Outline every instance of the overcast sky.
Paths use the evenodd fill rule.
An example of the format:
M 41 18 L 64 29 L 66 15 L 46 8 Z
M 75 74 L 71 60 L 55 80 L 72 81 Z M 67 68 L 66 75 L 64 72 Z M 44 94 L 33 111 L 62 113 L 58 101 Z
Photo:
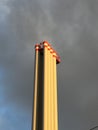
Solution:
M 32 106 L 33 96 L 33 92 L 34 58 L 34 45 L 36 42 L 40 42 L 44 40 L 48 40 L 58 52 L 61 58 L 62 62 L 58 66 L 58 88 L 59 110 L 59 130 L 88 130 L 94 126 L 98 125 L 98 0 L 0 0 L 0 130 L 31 130 Z

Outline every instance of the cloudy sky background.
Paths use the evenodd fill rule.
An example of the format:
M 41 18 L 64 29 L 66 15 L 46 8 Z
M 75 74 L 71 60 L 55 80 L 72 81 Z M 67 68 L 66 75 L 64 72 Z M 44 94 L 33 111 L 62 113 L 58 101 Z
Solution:
M 58 87 L 59 109 L 59 130 L 88 130 L 92 127 L 98 124 L 98 0 L 34 0 L 0 0 L 0 130 L 31 130 L 32 107 L 33 91 L 34 59 L 34 45 L 36 42 L 40 42 L 44 40 L 48 40 L 55 48 L 59 53 L 62 61 L 60 65 L 58 65 Z

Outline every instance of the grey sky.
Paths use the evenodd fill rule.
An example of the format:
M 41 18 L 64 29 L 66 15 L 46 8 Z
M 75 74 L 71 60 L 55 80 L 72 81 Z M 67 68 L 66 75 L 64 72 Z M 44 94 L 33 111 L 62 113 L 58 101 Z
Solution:
M 36 42 L 40 42 L 44 40 L 48 40 L 53 45 L 60 55 L 62 61 L 60 65 L 58 65 L 58 87 L 59 109 L 59 129 L 66 130 L 88 130 L 92 127 L 98 124 L 98 57 L 97 59 L 98 53 L 98 0 L 35 0 L 0 0 L 0 130 L 7 130 L 5 129 L 14 130 L 31 130 L 31 121 L 33 89 L 34 50 L 34 45 Z

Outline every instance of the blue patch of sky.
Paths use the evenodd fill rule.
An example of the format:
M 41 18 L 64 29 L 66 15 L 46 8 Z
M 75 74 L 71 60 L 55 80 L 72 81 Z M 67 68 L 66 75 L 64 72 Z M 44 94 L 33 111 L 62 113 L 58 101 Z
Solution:
M 6 104 L 8 105 L 2 105 L 4 106 L 0 107 L 0 129 L 5 130 L 7 129 L 12 130 L 18 130 L 16 129 L 21 130 L 30 130 L 31 128 L 31 119 L 28 113 L 23 111 L 22 109 L 17 107 L 16 109 L 16 106 L 12 106 L 11 104 Z
M 6 16 L 10 13 L 10 9 L 8 5 L 7 6 L 8 0 L 0 0 L 0 22 L 4 22 L 6 18 Z
M 1 67 L 0 70 L 0 80 L 4 80 L 3 79 L 5 75 L 5 71 L 3 67 Z
M 20 107 L 19 108 L 18 104 L 13 104 L 7 100 L 5 93 L 5 89 L 6 87 L 4 85 L 3 81 L 6 77 L 6 73 L 7 73 L 5 69 L 2 66 L 0 69 L 0 130 L 8 130 L 6 129 L 11 130 L 30 130 L 31 128 L 31 114 L 24 110 Z

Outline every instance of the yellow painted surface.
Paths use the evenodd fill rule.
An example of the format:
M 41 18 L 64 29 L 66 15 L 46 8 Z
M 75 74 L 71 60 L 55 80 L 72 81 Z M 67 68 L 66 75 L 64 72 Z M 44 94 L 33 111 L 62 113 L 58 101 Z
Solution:
M 54 129 L 53 128 L 52 122 L 53 124 L 52 115 L 52 81 L 51 83 L 52 79 L 52 75 L 51 77 L 52 71 L 52 57 L 50 52 L 49 50 L 50 63 L 50 130 Z
M 57 59 L 53 58 L 53 62 L 54 66 L 53 64 L 54 70 L 53 74 L 54 72 L 54 79 L 53 77 L 54 83 L 54 121 L 55 119 L 54 126 L 55 124 L 54 129 L 54 130 L 58 130 L 58 107 L 57 102 L 58 104 L 57 99 L 57 79 L 56 66 L 56 60 Z
M 46 46 L 45 48 L 43 44 L 43 53 L 42 55 L 40 51 L 36 51 L 35 60 L 35 76 L 34 93 L 34 103 L 33 108 L 34 106 L 33 119 L 33 130 L 58 130 L 58 108 L 57 91 L 57 81 L 56 64 L 56 59 L 57 58 L 53 57 L 53 53 L 50 53 L 50 49 L 49 51 Z M 39 110 L 42 109 L 42 111 Z M 42 123 L 42 125 L 40 124 Z M 41 120 L 41 123 L 40 122 Z
M 51 120 L 50 115 L 51 114 L 50 107 L 50 97 L 51 97 L 50 93 L 51 95 L 50 90 L 50 81 L 51 83 L 50 79 L 50 75 L 51 77 L 50 72 L 50 50 L 48 50 L 47 56 L 48 62 L 47 67 L 48 71 L 47 76 L 48 77 L 47 82 L 48 96 L 47 94 L 48 102 L 48 113 L 47 111 L 48 115 L 48 121 L 47 119 L 48 126 L 48 130 L 52 129 L 49 127 L 51 126 L 50 121 Z
M 54 72 L 55 66 L 54 65 L 55 59 L 52 55 L 53 66 L 52 64 L 53 72 L 53 125 L 54 123 L 53 129 L 55 130 L 55 80 L 54 82 L 55 76 L 55 72 L 54 74 L 55 70 Z
M 48 130 L 47 120 L 48 116 L 47 118 L 48 114 L 48 110 L 47 112 L 48 107 L 47 104 L 48 104 L 47 99 L 47 83 L 48 85 L 47 76 L 47 71 L 48 73 L 47 68 L 48 61 L 47 56 L 47 51 L 48 51 L 46 47 L 44 49 L 44 123 L 43 121 L 44 130 Z
M 33 98 L 34 102 L 33 107 L 34 105 L 33 109 L 34 107 L 33 112 L 33 130 L 36 130 L 36 118 L 37 104 L 37 91 L 38 87 L 37 89 L 38 84 L 37 86 L 38 82 L 38 53 L 40 52 L 36 51 L 35 52 L 35 74 L 34 87 L 34 100 Z

